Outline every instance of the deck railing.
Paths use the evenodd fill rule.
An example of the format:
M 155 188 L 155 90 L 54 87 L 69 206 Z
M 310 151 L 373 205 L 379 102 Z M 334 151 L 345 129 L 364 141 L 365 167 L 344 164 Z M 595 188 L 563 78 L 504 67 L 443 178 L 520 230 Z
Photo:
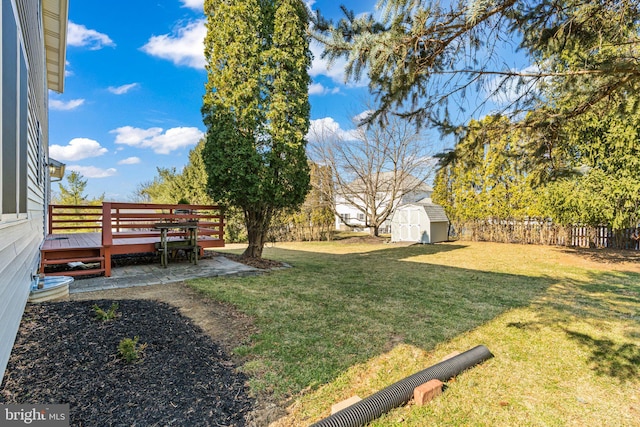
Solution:
M 102 245 L 111 246 L 114 239 L 129 239 L 147 237 L 157 237 L 160 233 L 154 229 L 154 224 L 161 222 L 177 222 L 194 221 L 198 222 L 198 233 L 199 239 L 207 239 L 222 240 L 224 235 L 222 210 L 219 206 L 211 205 L 166 204 L 128 203 L 104 202 L 101 206 L 71 205 L 49 205 L 48 228 L 50 234 L 89 232 L 102 232 Z M 179 230 L 171 233 L 176 236 L 180 235 Z
M 103 205 L 102 228 L 102 239 L 103 245 L 108 246 L 112 244 L 114 239 L 150 237 L 157 237 L 160 233 L 153 228 L 156 223 L 163 222 L 181 222 L 194 221 L 198 222 L 198 236 L 199 240 L 207 239 L 222 240 L 224 235 L 223 226 L 223 215 L 220 207 L 212 205 L 192 205 L 117 203 L 106 202 Z M 169 232 L 169 237 L 182 235 L 179 231 Z
M 185 238 L 188 229 L 192 229 L 192 223 L 197 223 L 197 233 L 198 247 L 201 253 L 205 248 L 224 247 L 224 218 L 220 207 L 211 205 L 127 203 L 105 202 L 100 206 L 68 205 L 49 205 L 48 230 L 49 234 L 67 234 L 59 240 L 67 242 L 70 234 L 91 233 L 99 233 L 100 245 L 95 247 L 96 235 L 91 239 L 73 239 L 84 242 L 78 246 L 66 245 L 42 248 L 41 267 L 43 273 L 46 265 L 66 264 L 70 258 L 81 262 L 99 260 L 102 268 L 95 270 L 87 270 L 82 274 L 90 274 L 103 271 L 106 276 L 111 276 L 111 259 L 112 255 L 148 252 L 156 251 L 161 234 L 156 224 L 169 222 L 178 223 L 188 222 L 190 227 L 177 227 L 166 233 L 168 238 Z
M 81 205 L 49 205 L 48 218 L 48 229 L 50 234 L 89 232 L 100 232 L 102 228 L 103 206 L 97 205 L 93 206 Z

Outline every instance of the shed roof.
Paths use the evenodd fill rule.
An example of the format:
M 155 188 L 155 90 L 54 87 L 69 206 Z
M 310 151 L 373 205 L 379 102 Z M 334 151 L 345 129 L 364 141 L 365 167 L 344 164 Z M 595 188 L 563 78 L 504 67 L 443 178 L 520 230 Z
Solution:
M 448 218 L 444 209 L 441 205 L 436 204 L 427 202 L 419 202 L 415 203 L 411 203 L 403 205 L 398 207 L 398 211 L 404 207 L 414 206 L 422 208 L 426 213 L 431 223 L 432 222 L 449 222 Z
M 441 205 L 430 203 L 422 203 L 419 205 L 423 206 L 423 207 L 429 218 L 431 222 L 449 222 L 448 218 L 444 209 Z

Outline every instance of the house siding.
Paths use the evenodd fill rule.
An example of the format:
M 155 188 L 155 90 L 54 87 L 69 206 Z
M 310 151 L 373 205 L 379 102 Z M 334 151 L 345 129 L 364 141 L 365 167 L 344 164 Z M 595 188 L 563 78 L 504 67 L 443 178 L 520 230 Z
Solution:
M 15 108 L 19 117 L 23 117 L 26 111 L 26 119 L 17 120 L 16 124 L 2 123 L 2 127 L 15 125 L 18 142 L 16 151 L 17 168 L 15 177 L 0 174 L 0 178 L 5 184 L 15 181 L 17 198 L 15 212 L 0 212 L 0 326 L 0 378 L 3 377 L 28 296 L 33 276 L 37 272 L 40 246 L 44 238 L 48 180 L 46 166 L 48 144 L 46 140 L 48 118 L 44 42 L 41 13 L 41 2 L 32 0 L 3 0 L 2 14 L 11 13 L 16 21 L 19 52 L 25 59 L 26 64 L 11 63 L 10 58 L 3 57 L 1 74 L 11 67 L 20 67 L 18 87 L 26 88 L 26 98 L 21 98 Z M 14 143 L 13 141 L 0 141 L 0 145 Z M 8 151 L 2 149 L 0 156 Z M 3 19 L 11 18 L 3 15 Z
M 336 230 L 349 230 L 354 229 L 358 231 L 371 231 L 366 227 L 364 218 L 365 204 L 365 193 L 354 194 L 350 201 L 344 197 L 339 195 L 335 196 L 335 226 Z M 433 191 L 430 186 L 423 184 L 393 201 L 392 202 L 390 193 L 380 192 L 376 194 L 376 201 L 379 205 L 377 211 L 382 212 L 391 202 L 395 206 L 389 217 L 380 227 L 380 233 L 389 233 L 391 230 L 391 219 L 397 206 L 410 203 L 414 203 L 426 198 L 430 198 Z M 342 218 L 346 215 L 349 219 L 348 226 Z

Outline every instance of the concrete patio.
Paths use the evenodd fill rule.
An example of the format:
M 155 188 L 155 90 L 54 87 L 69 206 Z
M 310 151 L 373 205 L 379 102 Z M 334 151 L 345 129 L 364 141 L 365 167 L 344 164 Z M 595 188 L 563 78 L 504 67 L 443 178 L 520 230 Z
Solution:
M 187 261 L 171 262 L 166 269 L 158 263 L 126 266 L 113 268 L 111 277 L 102 276 L 84 279 L 77 279 L 70 285 L 69 290 L 71 294 L 76 293 L 161 284 L 173 283 L 200 277 L 228 276 L 232 275 L 241 276 L 260 274 L 265 271 L 229 260 L 223 256 L 218 255 L 213 257 L 200 259 L 197 266 Z

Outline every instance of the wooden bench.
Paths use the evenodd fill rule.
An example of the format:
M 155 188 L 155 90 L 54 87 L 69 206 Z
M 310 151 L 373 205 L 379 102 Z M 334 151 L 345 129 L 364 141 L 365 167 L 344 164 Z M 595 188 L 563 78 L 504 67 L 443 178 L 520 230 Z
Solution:
M 168 255 L 165 258 L 164 253 L 162 242 L 155 242 L 155 250 L 160 254 L 162 267 L 168 266 L 166 264 L 169 258 L 176 260 L 179 251 L 184 251 L 189 261 L 197 265 L 198 255 L 202 248 L 198 244 L 193 244 L 188 240 L 171 240 L 166 242 Z

